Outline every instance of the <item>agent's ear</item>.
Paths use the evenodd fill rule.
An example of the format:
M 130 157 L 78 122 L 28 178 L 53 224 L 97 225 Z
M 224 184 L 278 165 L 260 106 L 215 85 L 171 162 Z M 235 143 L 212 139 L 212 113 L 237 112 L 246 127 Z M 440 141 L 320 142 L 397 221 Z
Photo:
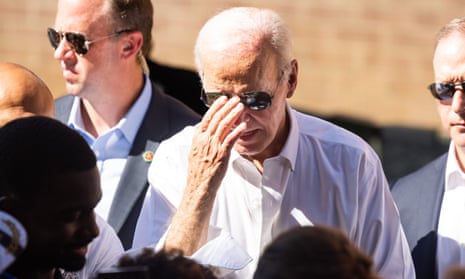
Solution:
M 290 64 L 290 68 L 288 73 L 287 82 L 288 89 L 287 98 L 291 98 L 293 95 L 297 86 L 298 72 L 298 64 L 296 59 L 293 59 Z
M 126 36 L 123 39 L 122 46 L 123 44 L 122 51 L 122 56 L 125 58 L 133 56 L 136 56 L 141 49 L 143 44 L 143 37 L 141 32 L 139 31 L 132 31 L 126 34 L 122 34 L 122 36 Z

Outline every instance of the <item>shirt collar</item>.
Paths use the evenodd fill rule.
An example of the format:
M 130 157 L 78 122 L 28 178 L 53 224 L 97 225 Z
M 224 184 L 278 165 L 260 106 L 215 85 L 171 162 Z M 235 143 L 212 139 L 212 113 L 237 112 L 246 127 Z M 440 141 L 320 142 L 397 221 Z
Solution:
M 452 139 L 449 146 L 446 168 L 445 187 L 446 191 L 454 189 L 458 187 L 465 187 L 465 174 L 460 168 L 457 159 L 455 149 L 455 145 Z
M 286 105 L 286 112 L 288 115 L 290 122 L 290 128 L 288 136 L 285 144 L 281 152 L 280 151 L 280 156 L 284 157 L 290 164 L 292 170 L 296 169 L 295 168 L 295 164 L 297 156 L 299 137 L 299 129 L 298 125 L 297 118 L 293 110 L 287 102 Z
M 109 131 L 120 130 L 123 134 L 127 141 L 132 145 L 140 125 L 147 110 L 148 109 L 152 93 L 152 88 L 151 83 L 147 75 L 145 73 L 144 76 L 145 83 L 142 92 L 125 116 Z M 82 118 L 81 109 L 80 102 L 81 104 L 81 98 L 76 96 L 74 99 L 72 107 L 70 112 L 70 116 L 68 122 L 68 126 L 80 131 L 82 133 L 86 134 L 87 137 L 93 138 L 90 134 L 85 131 Z

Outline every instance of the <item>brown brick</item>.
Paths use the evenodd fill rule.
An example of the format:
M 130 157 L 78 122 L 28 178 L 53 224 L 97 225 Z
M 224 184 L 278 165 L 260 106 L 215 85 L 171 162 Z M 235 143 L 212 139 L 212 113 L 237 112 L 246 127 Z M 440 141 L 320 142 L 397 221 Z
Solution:
M 396 124 L 438 129 L 439 123 L 432 99 L 425 86 L 433 80 L 431 61 L 435 34 L 439 28 L 463 10 L 463 1 L 420 0 L 402 1 L 398 0 L 384 1 L 361 0 L 357 1 L 334 0 L 322 1 L 295 0 L 291 1 L 273 0 L 236 1 L 204 0 L 154 0 L 155 17 L 153 57 L 163 62 L 184 67 L 194 68 L 192 50 L 198 30 L 208 17 L 220 10 L 233 5 L 251 5 L 275 9 L 283 16 L 290 26 L 294 41 L 294 53 L 300 64 L 300 70 L 298 90 L 291 102 L 298 108 L 317 113 L 345 115 L 366 120 L 381 125 Z M 9 1 L 1 0 L 0 5 L 1 28 L 0 33 L 0 60 L 16 62 L 31 68 L 48 83 L 55 96 L 63 95 L 64 88 L 58 63 L 53 59 L 53 53 L 46 37 L 46 28 L 53 25 L 56 6 L 56 0 L 21 0 Z

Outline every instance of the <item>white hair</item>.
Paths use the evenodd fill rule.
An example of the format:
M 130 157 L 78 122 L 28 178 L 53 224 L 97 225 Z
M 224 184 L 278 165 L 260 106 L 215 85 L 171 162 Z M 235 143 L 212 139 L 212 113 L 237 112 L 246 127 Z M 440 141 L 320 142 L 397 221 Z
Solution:
M 198 35 L 194 50 L 194 56 L 195 62 L 199 75 L 202 80 L 204 75 L 202 58 L 203 54 L 211 56 L 212 52 L 220 58 L 232 55 L 240 56 L 242 54 L 246 54 L 252 51 L 259 52 L 263 50 L 263 46 L 270 45 L 278 58 L 278 69 L 284 71 L 286 67 L 290 62 L 292 58 L 292 48 L 289 29 L 280 16 L 272 10 L 249 7 L 234 7 L 223 11 L 210 18 L 203 26 Z

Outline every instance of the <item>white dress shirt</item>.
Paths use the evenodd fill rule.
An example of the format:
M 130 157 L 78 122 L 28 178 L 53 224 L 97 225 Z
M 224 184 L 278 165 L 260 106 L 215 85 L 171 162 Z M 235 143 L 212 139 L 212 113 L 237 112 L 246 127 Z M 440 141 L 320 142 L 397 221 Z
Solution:
M 124 250 L 120 240 L 111 226 L 107 223 L 98 215 L 96 215 L 96 222 L 99 228 L 99 234 L 88 246 L 88 251 L 86 255 L 86 263 L 83 269 L 77 272 L 77 277 L 81 279 L 88 279 L 95 278 L 102 269 L 116 265 Z
M 85 129 L 82 118 L 80 105 L 81 101 L 79 97 L 75 97 L 70 113 L 68 125 L 79 132 L 84 138 L 97 156 L 97 165 L 100 172 L 102 194 L 102 198 L 95 210 L 101 217 L 107 220 L 120 178 L 123 171 L 131 148 L 138 130 L 142 122 L 149 105 L 152 93 L 151 83 L 145 74 L 145 84 L 142 93 L 124 117 L 112 128 L 97 138 L 88 133 Z
M 294 111 L 288 106 L 287 110 L 290 115 L 291 127 L 287 142 L 278 156 L 265 160 L 263 176 L 259 173 L 254 165 L 233 150 L 227 172 L 217 193 L 211 218 L 207 242 L 192 257 L 200 262 L 216 267 L 222 278 L 252 278 L 259 257 L 268 243 L 281 233 L 295 226 L 317 224 L 328 225 L 342 229 L 360 248 L 373 257 L 376 269 L 386 278 L 415 278 L 410 252 L 401 226 L 398 212 L 393 201 L 378 157 L 368 144 L 353 134 L 323 120 Z M 188 155 L 194 128 L 188 127 L 160 145 L 149 169 L 149 189 L 135 230 L 134 248 L 152 245 L 158 248 L 162 247 L 171 218 L 180 202 L 187 179 Z
M 453 141 L 451 141 L 447 159 L 445 181 L 445 190 L 440 212 L 438 230 L 437 262 L 438 266 L 438 278 L 442 278 L 446 270 L 453 265 L 465 265 L 465 174 L 459 167 L 457 160 Z

